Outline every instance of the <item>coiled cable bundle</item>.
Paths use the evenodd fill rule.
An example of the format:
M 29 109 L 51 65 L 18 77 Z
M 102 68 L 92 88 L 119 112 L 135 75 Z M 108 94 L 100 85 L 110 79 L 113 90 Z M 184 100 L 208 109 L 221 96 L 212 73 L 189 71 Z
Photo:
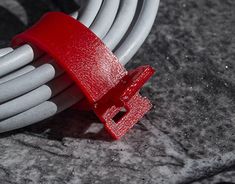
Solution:
M 72 106 L 81 100 L 83 96 L 74 83 L 67 75 L 60 66 L 49 57 L 44 55 L 39 56 L 34 53 L 33 49 L 30 45 L 26 44 L 15 49 L 7 48 L 0 49 L 0 132 L 4 132 L 24 127 L 43 120 L 52 116 Z M 145 0 L 141 1 L 135 0 L 88 0 L 80 2 L 81 8 L 70 16 L 77 19 L 99 37 L 104 43 L 118 58 L 122 65 L 125 65 L 134 55 L 143 43 L 150 31 L 156 16 L 159 4 L 159 0 Z

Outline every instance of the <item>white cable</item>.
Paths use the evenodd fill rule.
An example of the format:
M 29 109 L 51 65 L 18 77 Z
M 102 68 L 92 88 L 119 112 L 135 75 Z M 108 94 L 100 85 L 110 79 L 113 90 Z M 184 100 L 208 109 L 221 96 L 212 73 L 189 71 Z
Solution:
M 25 111 L 42 103 L 57 95 L 60 92 L 64 90 L 70 86 L 73 83 L 71 79 L 66 75 L 62 75 L 54 80 L 54 81 L 49 83 L 45 85 L 43 85 L 36 89 L 19 97 L 0 105 L 0 120 L 8 118 L 17 114 Z M 29 100 L 29 99 L 33 99 L 34 100 Z M 42 95 L 37 95 L 40 94 Z
M 19 77 L 25 74 L 30 72 L 40 66 L 47 63 L 50 64 L 52 64 L 58 68 L 59 68 L 52 60 L 49 56 L 44 56 L 37 59 L 37 60 L 33 62 L 29 65 L 27 65 L 15 71 L 8 74 L 3 77 L 0 78 L 0 86 L 2 83 L 6 83 L 6 82 L 17 78 L 18 77 Z
M 43 120 L 48 118 L 58 113 L 71 106 L 71 101 L 78 101 L 82 99 L 81 93 L 76 86 L 72 88 L 68 88 L 65 93 L 70 95 L 61 95 L 56 97 L 49 101 L 47 101 L 37 106 L 17 115 L 7 119 L 0 122 L 0 133 L 20 128 L 24 127 Z
M 117 11 L 118 9 L 119 1 L 115 1 L 115 3 L 109 3 L 112 1 L 108 0 L 105 0 L 103 4 L 102 5 L 102 9 L 107 11 L 105 11 L 99 12 L 96 19 L 95 20 L 91 27 L 91 30 L 98 35 L 100 34 L 99 32 L 105 33 L 106 35 L 106 31 L 110 28 L 109 27 L 112 23 L 109 22 L 114 20 L 111 20 L 114 19 Z M 35 79 L 35 83 L 37 83 L 36 79 L 38 79 L 37 77 L 38 73 L 35 71 L 30 71 L 34 68 L 30 66 L 26 66 L 25 68 L 21 69 L 21 71 L 17 71 L 9 76 L 5 77 L 7 78 L 2 79 L 2 80 L 7 83 L 5 84 L 4 85 L 5 88 L 9 88 L 6 79 L 11 79 L 14 77 L 18 77 L 18 80 L 15 80 L 16 84 L 14 85 L 17 86 L 20 80 L 21 81 L 22 84 L 23 83 L 21 80 L 25 78 L 19 75 L 24 74 L 28 72 L 29 70 L 32 74 L 31 77 L 31 79 L 33 83 Z M 26 88 L 29 90 L 25 92 L 27 92 L 32 90 L 36 88 L 34 87 L 40 87 L 35 85 L 30 88 L 31 87 Z M 15 94 L 15 96 L 12 95 L 12 99 L 13 98 L 22 94 L 20 92 L 19 94 Z M 106 19 L 102 21 L 101 17 L 107 17 Z M 90 15 L 88 13 L 86 14 L 90 16 L 94 17 L 92 14 Z M 87 19 L 83 18 L 84 21 L 89 20 L 89 18 Z M 3 96 L 6 94 L 2 93 L 2 97 Z M 110 14 L 110 12 L 112 12 L 112 16 Z M 109 20 L 110 21 L 105 20 L 108 18 Z M 28 45 L 23 46 L 26 47 L 28 47 Z M 8 100 L 10 99 L 5 99 L 5 101 Z M 111 19 L 108 17 L 113 17 Z M 97 8 L 96 6 L 93 7 Z M 44 73 L 43 71 L 40 72 Z M 135 8 L 135 3 L 134 6 Z M 26 82 L 28 81 L 23 81 Z M 1 78 L 0 80 L 1 82 Z
M 53 67 L 50 65 L 43 65 L 45 66 L 38 71 L 31 71 L 28 73 L 24 72 L 32 69 L 32 67 L 25 66 L 27 67 L 20 70 L 22 71 L 18 72 L 14 72 L 13 76 L 16 76 L 20 74 L 25 74 L 9 81 L 6 81 L 4 84 L 0 85 L 0 90 L 1 88 L 5 89 L 0 95 L 0 103 L 11 99 L 21 95 L 24 93 L 22 92 L 26 93 L 38 87 L 40 87 L 41 83 L 43 80 L 42 79 L 38 77 L 43 75 L 46 80 L 43 81 L 49 82 L 47 81 L 54 79 L 53 74 L 52 72 L 49 77 L 49 75 L 47 72 L 51 69 L 45 67 Z M 117 3 L 107 3 L 111 1 L 105 0 L 102 6 L 104 9 L 108 9 L 113 15 L 111 17 L 115 18 L 116 13 L 118 8 L 117 6 L 119 3 L 119 1 L 114 1 Z M 97 18 L 92 25 L 93 25 L 93 29 L 97 29 L 96 30 L 96 31 L 100 31 L 106 34 L 103 30 L 108 30 L 107 27 L 111 23 L 107 24 L 106 25 L 106 20 L 102 20 L 104 21 L 102 23 L 100 18 Z M 103 17 L 107 15 L 107 11 L 102 11 L 104 12 L 99 12 L 99 17 Z M 31 81 L 32 82 L 28 83 L 28 80 L 24 80 L 29 76 L 30 76 Z M 12 87 L 18 88 L 19 89 L 15 91 L 11 91 Z M 92 30 L 92 27 L 91 30 L 96 34 L 95 30 Z M 12 78 L 12 75 L 9 77 Z M 82 19 L 86 20 L 85 18 Z M 99 29 L 96 28 L 99 27 Z M 35 85 L 30 85 L 33 84 Z
M 158 10 L 159 4 L 159 0 L 144 0 L 143 7 L 140 14 L 138 19 L 135 25 L 132 29 L 130 34 L 129 35 L 121 45 L 114 53 L 119 58 L 120 62 L 124 65 L 131 59 L 143 43 L 145 40 L 151 29 L 155 19 Z
M 33 90 L 50 81 L 54 78 L 60 76 L 64 71 L 53 62 L 51 65 L 49 61 L 48 63 L 42 65 L 31 71 L 13 79 L 8 81 L 1 84 L 0 85 L 0 92 L 1 90 L 0 97 L 0 103 L 2 103 L 12 99 Z M 14 75 L 16 74 L 15 72 Z M 5 79 L 4 77 L 3 80 Z
M 28 45 L 26 44 L 22 46 L 14 50 L 14 52 L 12 48 L 8 48 L 2 49 L 0 51 L 0 67 L 1 68 L 0 73 L 0 77 L 17 69 L 33 61 L 34 56 L 33 49 Z M 90 0 L 90 3 L 87 4 L 88 7 L 92 7 L 91 6 L 95 7 L 94 11 L 92 11 L 90 8 L 90 12 L 96 12 L 99 10 L 100 5 L 98 5 L 102 3 L 102 0 L 97 0 L 97 2 L 101 1 L 101 3 L 92 3 L 92 1 Z M 82 19 L 86 25 L 90 20 L 91 19 L 90 17 L 82 16 Z M 21 71 L 22 74 L 27 73 L 27 72 L 32 70 L 28 69 L 33 67 L 28 67 L 27 65 L 24 71 L 24 69 L 22 70 Z M 78 12 L 74 12 L 71 16 L 75 18 L 78 16 Z M 16 76 L 17 78 L 19 75 L 19 73 L 17 73 Z M 89 16 L 90 16 L 87 12 L 86 14 Z M 11 79 L 13 76 L 15 75 L 11 75 Z M 93 16 L 95 15 L 92 15 L 93 19 L 94 18 Z M 96 4 L 96 6 L 93 5 Z M 1 57 L 1 56 L 5 56 L 3 57 Z
M 20 127 L 24 126 L 22 121 L 21 121 L 23 116 L 25 118 L 29 121 L 28 123 L 30 124 L 46 118 L 47 116 L 45 110 L 46 109 L 51 108 L 55 110 L 59 112 L 59 111 L 63 110 L 69 106 L 70 106 L 77 102 L 79 100 L 74 100 L 78 98 L 67 98 L 69 95 L 68 91 L 74 94 L 74 90 L 77 91 L 76 90 L 76 86 L 74 86 L 69 88 L 68 88 L 67 92 L 64 92 L 59 95 L 55 98 L 51 99 L 53 100 L 49 102 L 45 102 L 38 106 L 32 111 L 32 109 L 29 110 L 24 112 L 25 113 L 20 113 L 20 114 L 3 121 L 3 122 L 0 123 L 0 125 L 4 125 L 4 122 L 12 122 L 12 124 L 7 126 L 9 127 L 7 128 L 5 125 L 5 130 L 12 130 L 8 128 L 11 126 L 15 129 L 16 128 L 13 124 L 15 118 L 20 121 L 16 122 Z M 41 114 L 42 116 L 41 116 L 37 118 L 33 117 L 32 116 L 30 120 L 30 116 L 27 115 L 28 112 L 35 113 L 37 110 L 37 113 Z M 65 98 L 69 101 L 65 101 L 68 103 L 66 104 L 64 104 L 56 103 L 57 101 L 53 99 L 62 99 L 60 98 Z M 50 116 L 57 112 L 53 111 Z M 57 104 L 59 109 L 55 108 L 55 104 L 57 108 Z M 42 108 L 41 109 L 42 105 L 45 109 Z M 54 101 L 55 103 L 51 103 Z M 3 127 L 4 130 L 4 126 L 0 126 Z M 78 96 L 80 95 L 78 94 L 77 94 Z M 43 116 L 44 116 L 44 118 L 42 117 Z M 71 89 L 75 89 L 73 90 Z M 49 107 L 50 105 L 50 108 Z
M 100 10 L 90 28 L 97 36 L 101 39 L 105 36 L 112 25 L 117 13 L 119 7 L 120 1 L 121 0 L 104 0 Z
M 18 48 L 8 54 L 7 54 L 0 58 L 0 78 L 8 73 L 13 71 L 29 63 L 33 60 L 34 56 L 32 48 L 28 45 L 24 45 L 24 46 Z
M 97 2 L 95 3 L 94 4 L 94 0 L 90 0 L 86 0 L 86 5 L 80 9 L 78 18 L 80 22 L 82 22 L 86 27 L 90 27 L 90 26 L 94 20 L 97 15 L 97 14 L 99 11 L 102 4 L 102 0 L 95 0 Z
M 10 100 L 16 97 L 24 94 L 48 82 L 56 76 L 55 68 L 50 64 L 45 64 L 41 66 L 30 72 L 23 75 L 19 77 L 9 81 L 0 85 L 0 92 L 1 90 L 0 97 L 0 103 L 7 102 L 5 101 Z M 35 76 L 35 73 L 37 73 L 37 76 Z M 30 80 L 33 78 L 35 80 Z
M 129 27 L 134 17 L 136 11 L 137 3 L 138 5 L 138 0 L 124 0 L 126 1 L 121 1 L 120 7 L 120 11 L 118 13 L 114 23 L 108 33 L 103 40 L 103 41 L 106 45 L 106 46 L 112 50 L 113 50 L 120 41 L 125 34 Z
M 10 86 L 14 86 L 18 87 L 18 84 L 22 84 L 19 86 L 23 86 L 30 91 L 40 86 L 35 86 L 35 85 L 30 87 L 30 86 L 25 87 L 25 85 L 22 85 L 23 81 L 21 81 L 23 77 L 25 80 L 25 76 L 21 76 L 19 75 L 24 74 L 28 72 L 29 71 L 33 71 L 27 74 L 28 75 L 32 74 L 30 73 L 35 73 L 35 75 L 38 74 L 34 71 L 31 70 L 35 69 L 35 67 L 30 65 L 18 71 L 14 72 L 14 74 L 10 74 L 10 75 L 4 78 L 0 79 L 0 84 L 1 82 L 5 82 L 10 79 L 11 79 L 16 76 L 20 76 L 16 79 L 8 83 L 12 85 Z M 121 20 L 124 25 L 127 25 L 125 29 L 126 30 L 127 30 L 131 22 L 132 21 L 127 21 L 130 23 L 128 24 L 125 23 L 126 20 L 124 16 L 120 15 L 120 12 L 118 17 L 117 15 L 117 24 L 115 19 L 115 22 L 114 27 L 116 31 L 115 32 L 112 26 L 112 28 L 108 35 L 108 39 L 106 39 L 107 41 L 113 37 L 109 36 L 111 32 L 111 34 L 112 35 L 119 35 L 123 34 L 123 29 L 116 29 L 117 27 L 117 25 L 121 25 Z M 126 1 L 128 0 L 124 1 L 123 1 L 120 11 L 124 15 L 128 16 L 129 14 L 126 15 L 127 10 L 129 9 L 133 11 L 131 14 L 132 14 L 131 18 L 127 18 L 131 20 L 132 20 L 136 8 L 137 2 L 136 0 Z M 0 102 L 5 102 L 3 101 L 9 100 L 9 95 L 12 99 L 13 98 L 22 94 L 21 93 L 17 94 L 15 92 L 11 92 L 15 94 L 13 95 L 8 93 L 7 95 L 4 94 L 4 90 L 2 93 L 3 98 L 5 95 L 6 99 L 2 99 Z M 32 79 L 32 83 L 40 85 L 42 83 L 38 83 L 39 78 L 36 78 L 31 75 L 33 80 Z M 11 89 L 11 87 L 8 87 L 6 83 L 3 87 L 7 89 Z M 24 83 L 28 83 L 27 79 Z M 12 82 L 16 83 L 16 85 L 12 84 Z M 33 101 L 35 99 L 29 99 L 30 101 L 32 100 Z M 43 73 L 45 72 L 41 71 L 39 71 Z M 87 20 L 84 18 L 83 16 L 84 20 Z M 40 93 L 37 95 L 41 95 Z M 23 90 L 18 90 L 21 91 Z
M 11 89 L 13 85 L 14 86 L 19 86 L 19 90 L 15 91 L 11 91 L 12 94 L 7 94 L 3 92 L 9 92 L 9 90 L 5 91 L 2 92 L 0 96 L 0 103 L 9 100 L 9 97 L 13 98 L 22 95 L 23 90 L 25 94 L 27 92 L 28 92 L 42 85 L 44 85 L 37 81 L 40 80 L 37 76 L 42 75 L 46 78 L 48 83 L 48 80 L 52 80 L 52 74 L 49 75 L 51 76 L 46 76 L 49 69 L 49 67 L 47 70 L 46 66 L 50 67 L 52 66 L 46 65 L 42 68 L 46 71 L 40 70 L 40 75 L 38 72 L 34 71 L 28 72 L 31 74 L 25 74 L 22 76 L 17 77 L 17 78 L 11 81 L 8 81 L 1 85 L 6 89 Z M 112 22 L 116 15 L 118 9 L 119 1 L 120 0 L 116 0 L 114 4 L 109 0 L 104 0 L 104 3 L 102 4 L 101 11 L 103 12 L 99 12 L 96 19 L 95 20 L 92 24 L 91 29 L 95 34 L 99 35 L 100 33 L 104 34 L 105 33 L 106 35 L 106 31 L 108 31 L 111 25 L 110 21 L 111 20 Z M 27 81 L 25 75 L 30 75 L 31 77 L 31 81 L 32 82 L 27 85 L 25 84 L 29 81 Z M 23 47 L 29 47 L 28 45 L 24 45 Z M 4 98 L 5 95 L 5 99 L 1 99 L 1 95 Z M 24 84 L 25 85 L 20 86 L 18 85 L 20 84 Z M 103 17 L 106 17 L 106 19 L 102 20 Z M 35 84 L 30 87 L 31 83 Z M 105 20 L 108 18 L 109 20 L 109 21 Z M 11 66 L 9 64 L 9 62 L 7 66 Z M 0 84 L 0 88 L 1 90 L 1 86 Z M 21 88 L 25 88 L 24 90 Z M 108 17 L 107 17 L 105 16 L 110 16 Z M 24 80 L 26 81 L 22 81 L 22 80 Z M 5 57 L 8 55 L 4 56 Z M 35 85 L 37 84 L 38 86 Z
M 42 103 L 48 100 L 52 97 L 58 94 L 59 92 L 64 90 L 72 84 L 72 82 L 66 75 L 62 75 L 64 76 L 59 77 L 52 83 L 46 84 L 48 85 L 43 85 L 40 87 L 18 98 L 12 100 L 4 104 L 0 105 L 0 120 L 4 119 L 17 114 L 21 112 L 25 111 Z M 27 99 L 32 98 L 35 100 L 30 101 Z M 42 94 L 44 95 L 37 95 L 38 93 Z M 20 106 L 18 105 L 21 104 Z
M 0 57 L 1 57 L 13 51 L 14 50 L 10 47 L 8 47 L 6 48 L 0 49 Z
M 36 92 L 33 91 L 28 94 L 27 93 L 28 100 L 24 105 L 28 107 L 26 108 L 30 107 L 30 104 L 33 104 L 34 106 L 40 104 L 38 103 L 37 99 L 44 99 L 48 100 L 48 96 L 50 96 L 50 92 L 48 91 L 43 91 L 44 88 L 43 88 L 39 90 L 35 89 Z M 133 9 L 132 8 L 132 6 L 134 6 L 136 10 L 136 7 L 137 1 L 135 0 L 130 1 L 128 0 L 124 0 L 120 8 L 120 12 L 122 13 L 125 15 L 125 13 L 123 10 Z M 28 70 L 32 70 L 36 68 L 35 67 L 31 65 L 25 67 L 23 71 L 19 70 L 13 73 L 14 74 L 13 76 L 19 75 L 25 72 L 25 68 L 29 67 L 28 68 Z M 10 79 L 13 78 L 11 73 L 11 75 L 9 75 L 4 78 L 0 79 L 0 83 L 2 82 Z M 122 25 L 122 23 L 120 21 L 120 13 L 119 14 L 116 19 L 114 25 L 118 25 L 116 23 L 117 20 L 118 22 L 118 24 Z M 17 99 L 15 100 L 14 101 L 16 106 L 20 106 L 19 105 L 22 101 Z M 120 35 L 121 34 L 119 33 L 124 31 L 122 29 L 116 29 L 116 35 Z M 23 107 L 22 109 L 18 108 L 18 109 L 12 112 L 19 113 L 24 111 Z M 124 18 L 126 17 L 122 16 L 121 15 L 123 24 L 125 24 L 126 19 Z M 3 108 L 8 107 L 7 104 L 8 106 L 7 102 L 2 108 L 3 110 L 1 111 L 5 111 L 4 110 Z M 129 26 L 130 25 L 126 26 L 126 30 L 127 30 Z M 133 16 L 127 19 L 133 19 Z M 112 31 L 111 31 L 111 34 L 115 33 Z M 131 22 L 132 21 L 129 21 L 129 25 Z M 107 36 L 110 34 L 110 32 L 109 32 Z M 131 3 L 126 3 L 126 2 L 130 2 Z M 59 90 L 57 89 L 52 89 L 55 90 Z M 110 35 L 109 38 L 111 39 Z M 136 11 L 134 10 L 133 10 L 134 12 Z M 133 15 L 135 14 L 133 13 L 132 13 Z M 40 103 L 42 103 L 41 100 Z M 118 44 L 117 42 L 116 44 Z M 46 62 L 48 62 L 47 60 Z M 21 98 L 20 96 L 19 98 Z M 37 102 L 38 104 L 36 104 Z M 33 107 L 32 105 L 31 107 Z M 113 30 L 113 27 L 112 28 Z M 44 62 L 45 64 L 45 61 Z
M 78 15 L 78 11 L 76 11 L 71 14 L 69 15 L 75 19 L 77 19 Z
M 56 79 L 51 82 L 50 85 L 45 85 L 38 88 L 24 95 L 12 100 L 5 103 L 0 106 L 0 107 L 1 112 L 7 112 L 9 107 L 11 107 L 14 109 L 8 110 L 11 112 L 6 113 L 5 117 L 2 113 L 2 118 L 5 118 L 11 116 L 9 115 L 14 115 L 23 112 L 23 111 L 33 107 L 45 101 L 54 96 L 55 95 L 51 95 L 52 93 L 55 94 L 56 91 L 56 94 L 64 90 L 67 86 L 73 82 L 67 77 L 67 81 L 60 80 L 60 81 L 64 82 L 59 85 L 56 84 L 58 84 L 58 80 Z M 31 65 L 24 67 L 23 70 L 21 69 L 1 79 L 0 78 L 0 83 L 5 81 L 9 81 L 9 79 L 13 79 L 14 79 L 7 83 L 10 84 L 15 81 L 14 80 L 18 80 L 23 77 L 25 77 L 25 75 L 18 78 L 13 78 L 18 75 L 23 74 L 29 75 L 33 73 L 35 68 L 35 62 L 34 65 Z M 11 92 L 11 94 L 3 95 L 6 98 L 1 100 L 3 101 L 13 97 L 12 93 L 16 96 L 15 92 Z M 44 58 L 44 56 L 42 59 L 38 59 L 43 61 L 44 62 L 38 61 L 36 62 L 38 63 L 48 63 L 48 57 Z M 27 67 L 29 71 L 33 71 L 31 72 L 25 73 Z M 22 82 L 29 82 L 26 80 L 19 80 Z M 21 102 L 24 102 L 23 107 L 21 107 Z M 40 73 L 44 73 L 46 75 L 44 77 L 48 75 L 44 72 L 40 72 Z M 27 101 L 23 101 L 27 96 Z M 30 85 L 29 85 L 28 87 L 34 87 Z M 9 87 L 5 88 L 9 90 Z M 19 91 L 17 90 L 17 96 Z M 84 20 L 86 20 L 85 18 L 84 16 Z M 27 87 L 22 88 L 25 89 Z

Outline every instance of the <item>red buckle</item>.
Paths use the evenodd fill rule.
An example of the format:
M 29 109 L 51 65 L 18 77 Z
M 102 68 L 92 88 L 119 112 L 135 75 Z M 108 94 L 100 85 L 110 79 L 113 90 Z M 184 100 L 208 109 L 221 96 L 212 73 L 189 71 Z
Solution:
M 98 37 L 82 24 L 70 17 L 62 13 L 56 12 L 48 13 L 41 18 L 39 22 L 29 29 L 15 37 L 12 42 L 13 46 L 18 46 L 26 43 L 31 44 L 33 48 L 37 48 L 36 51 L 40 50 L 51 56 L 54 60 L 60 64 L 76 83 L 79 88 L 80 88 L 89 104 L 99 118 L 104 124 L 109 133 L 116 139 L 117 139 L 124 135 L 134 124 L 140 120 L 143 116 L 151 107 L 149 100 L 140 96 L 139 91 L 143 84 L 153 75 L 154 71 L 150 66 L 143 66 L 129 72 L 127 72 L 110 50 L 106 47 Z M 117 118 L 122 110 L 124 110 L 124 114 Z

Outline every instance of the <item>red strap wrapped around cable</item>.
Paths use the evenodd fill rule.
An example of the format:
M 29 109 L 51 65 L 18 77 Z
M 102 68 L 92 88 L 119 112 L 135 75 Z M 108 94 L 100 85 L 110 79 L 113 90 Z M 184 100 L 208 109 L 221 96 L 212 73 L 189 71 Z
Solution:
M 76 20 L 65 14 L 57 12 L 52 12 L 45 15 L 33 26 L 29 29 L 15 37 L 12 42 L 12 46 L 16 47 L 26 43 L 31 45 L 35 50 L 35 52 L 42 51 L 50 56 L 63 68 L 74 81 L 83 93 L 93 110 L 104 124 L 109 133 L 116 139 L 120 138 L 122 136 L 151 108 L 151 104 L 147 99 L 140 96 L 138 92 L 142 85 L 150 78 L 154 71 L 150 66 L 143 66 L 129 72 L 127 72 L 114 55 L 94 33 Z M 116 118 L 123 109 L 125 114 L 118 118 Z

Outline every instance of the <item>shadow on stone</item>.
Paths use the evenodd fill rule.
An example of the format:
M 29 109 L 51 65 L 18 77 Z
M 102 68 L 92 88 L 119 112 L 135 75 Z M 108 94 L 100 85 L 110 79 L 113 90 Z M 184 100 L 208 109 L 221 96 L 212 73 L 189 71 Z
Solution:
M 103 127 L 103 125 L 95 115 L 93 112 L 80 112 L 76 110 L 75 110 L 70 109 L 57 115 L 52 118 L 26 128 L 26 131 L 33 133 L 45 135 L 47 138 L 57 140 L 61 140 L 66 137 L 84 139 L 91 139 L 108 141 L 112 141 L 112 139 L 108 134 Z

